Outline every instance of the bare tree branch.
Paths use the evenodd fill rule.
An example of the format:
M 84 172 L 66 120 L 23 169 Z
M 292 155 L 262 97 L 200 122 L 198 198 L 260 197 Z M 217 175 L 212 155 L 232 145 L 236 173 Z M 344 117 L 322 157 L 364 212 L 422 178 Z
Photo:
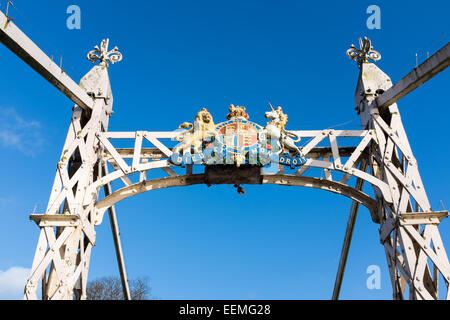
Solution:
M 89 282 L 87 286 L 87 300 L 124 300 L 124 296 L 120 279 L 116 277 L 103 277 Z M 150 289 L 147 278 L 139 278 L 134 280 L 129 280 L 130 291 L 132 300 L 144 300 L 149 299 L 150 293 Z

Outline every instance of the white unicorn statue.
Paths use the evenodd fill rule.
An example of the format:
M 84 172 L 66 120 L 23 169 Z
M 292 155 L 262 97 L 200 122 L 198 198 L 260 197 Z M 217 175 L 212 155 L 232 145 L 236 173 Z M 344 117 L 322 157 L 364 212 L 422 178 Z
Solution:
M 285 127 L 287 123 L 288 116 L 284 114 L 280 106 L 274 109 L 270 103 L 269 104 L 271 111 L 265 112 L 265 118 L 270 119 L 270 120 L 266 125 L 262 133 L 265 134 L 266 138 L 272 141 L 277 140 L 279 145 L 284 152 L 291 152 L 295 155 L 302 156 L 301 149 L 294 144 L 297 143 L 302 139 L 294 133 L 286 130 Z

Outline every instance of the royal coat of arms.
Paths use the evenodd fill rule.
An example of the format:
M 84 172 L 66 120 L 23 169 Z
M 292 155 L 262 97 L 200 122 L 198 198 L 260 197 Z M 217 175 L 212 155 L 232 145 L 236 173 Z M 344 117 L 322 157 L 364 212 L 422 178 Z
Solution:
M 238 166 L 245 164 L 264 166 L 273 162 L 277 162 L 294 167 L 302 166 L 306 161 L 299 147 L 295 144 L 301 139 L 293 133 L 286 130 L 287 115 L 283 113 L 281 106 L 275 109 L 269 104 L 272 111 L 265 112 L 265 117 L 270 121 L 263 127 L 250 121 L 245 107 L 230 105 L 227 121 L 215 125 L 211 114 L 204 108 L 200 110 L 195 119 L 194 123 L 185 122 L 179 126 L 177 135 L 175 139 L 180 143 L 174 148 L 171 158 L 172 163 L 179 165 L 203 163 L 209 165 L 232 164 Z

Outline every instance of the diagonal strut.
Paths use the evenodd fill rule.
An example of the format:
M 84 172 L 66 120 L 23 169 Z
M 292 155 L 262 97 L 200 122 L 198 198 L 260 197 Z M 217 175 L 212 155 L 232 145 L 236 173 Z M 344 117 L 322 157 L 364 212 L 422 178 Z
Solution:
M 58 66 L 0 10 L 0 41 L 9 49 L 55 87 L 80 107 L 86 110 L 91 110 L 93 105 L 93 99 Z

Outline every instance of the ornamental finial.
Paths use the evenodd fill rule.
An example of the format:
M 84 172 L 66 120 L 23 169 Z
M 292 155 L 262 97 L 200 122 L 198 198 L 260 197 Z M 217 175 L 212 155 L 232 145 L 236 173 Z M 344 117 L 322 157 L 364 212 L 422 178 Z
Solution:
M 347 51 L 347 56 L 352 60 L 357 61 L 359 67 L 361 67 L 362 63 L 367 63 L 369 59 L 375 62 L 381 59 L 381 54 L 372 48 L 371 40 L 364 36 L 364 42 L 360 37 L 359 40 L 360 49 L 357 49 L 353 43 Z
M 111 62 L 113 64 L 122 60 L 122 54 L 118 51 L 118 47 L 114 47 L 111 51 L 108 51 L 109 41 L 108 37 L 106 40 L 102 40 L 100 47 L 96 46 L 95 45 L 94 50 L 90 51 L 87 55 L 87 59 L 94 63 L 99 60 L 101 61 L 100 64 L 103 65 L 108 66 L 108 62 Z

